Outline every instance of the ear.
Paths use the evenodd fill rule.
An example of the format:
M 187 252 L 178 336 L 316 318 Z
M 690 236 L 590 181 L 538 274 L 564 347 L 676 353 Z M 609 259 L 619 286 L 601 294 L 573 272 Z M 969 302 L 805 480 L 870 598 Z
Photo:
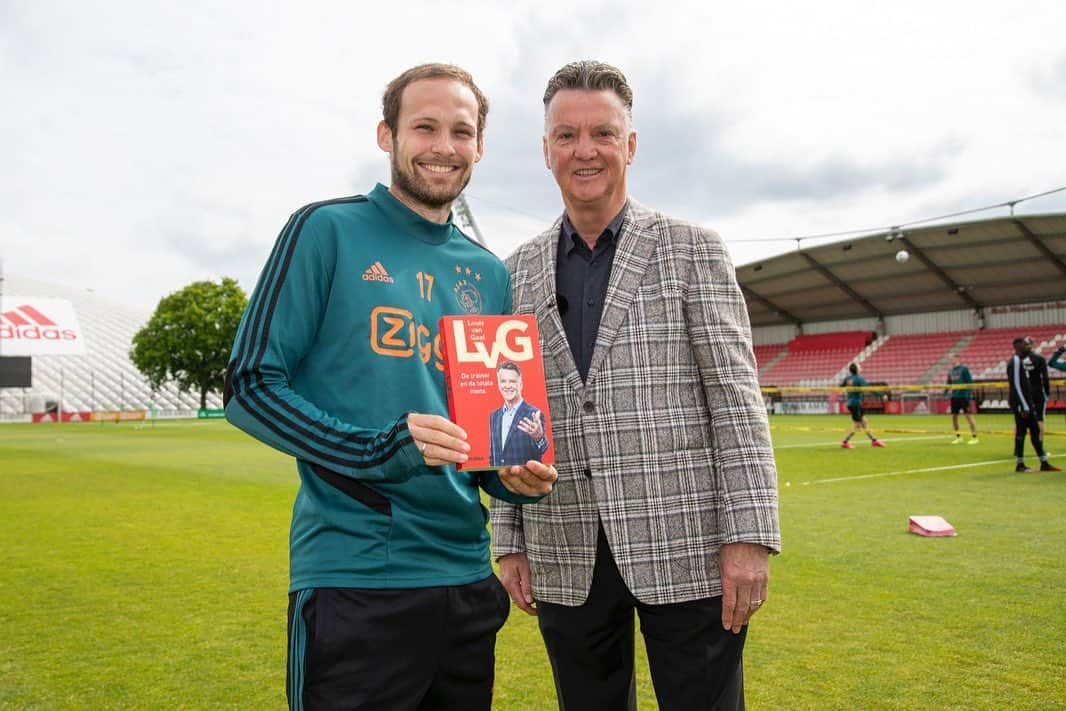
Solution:
M 377 141 L 381 150 L 387 153 L 393 153 L 393 138 L 391 130 L 384 120 L 379 122 L 377 129 Z
M 477 141 L 477 148 L 474 160 L 475 163 L 479 162 L 483 156 L 484 151 L 484 147 L 483 136 L 479 133 Z
M 635 157 L 637 146 L 637 133 L 634 131 L 630 131 L 627 140 L 627 165 L 631 164 Z
M 551 171 L 551 164 L 549 158 L 549 151 L 548 140 L 547 136 L 542 136 L 542 146 L 545 165 Z

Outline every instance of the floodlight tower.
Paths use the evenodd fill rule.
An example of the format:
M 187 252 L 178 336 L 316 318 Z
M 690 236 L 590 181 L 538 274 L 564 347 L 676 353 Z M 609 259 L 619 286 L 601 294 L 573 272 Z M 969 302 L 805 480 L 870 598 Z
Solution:
M 487 247 L 486 243 L 474 217 L 472 210 L 464 194 L 460 194 L 453 203 L 452 207 L 456 220 L 459 224 L 460 228 L 472 234 L 474 238 L 480 244 Z

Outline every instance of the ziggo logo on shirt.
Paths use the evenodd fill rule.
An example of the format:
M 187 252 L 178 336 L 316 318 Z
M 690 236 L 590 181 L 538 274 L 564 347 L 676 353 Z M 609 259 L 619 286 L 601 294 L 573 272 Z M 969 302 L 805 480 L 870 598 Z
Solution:
M 443 371 L 443 354 L 439 332 L 435 334 L 426 326 L 415 322 L 413 315 L 410 311 L 396 307 L 378 306 L 371 311 L 370 345 L 374 352 L 383 356 L 405 358 L 418 357 L 422 362 L 428 364 L 433 358 L 436 369 Z

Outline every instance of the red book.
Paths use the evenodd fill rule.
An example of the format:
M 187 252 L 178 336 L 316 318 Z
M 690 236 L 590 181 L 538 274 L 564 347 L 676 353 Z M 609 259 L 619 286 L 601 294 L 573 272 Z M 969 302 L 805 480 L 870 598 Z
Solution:
M 466 431 L 471 448 L 468 461 L 456 467 L 465 470 L 489 470 L 534 460 L 549 464 L 554 462 L 545 378 L 536 319 L 534 315 L 467 315 L 441 317 L 439 325 L 444 354 L 444 371 L 450 418 Z

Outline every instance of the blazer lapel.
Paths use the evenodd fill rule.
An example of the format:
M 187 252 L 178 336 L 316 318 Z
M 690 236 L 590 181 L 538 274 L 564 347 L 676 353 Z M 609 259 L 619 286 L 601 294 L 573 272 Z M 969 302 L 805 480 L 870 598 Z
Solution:
M 494 410 L 490 415 L 490 463 L 500 460 L 502 454 L 497 450 L 501 442 L 500 434 L 500 424 L 502 416 L 499 410 Z
M 622 224 L 610 275 L 604 307 L 586 383 L 592 382 L 603 362 L 619 330 L 636 295 L 657 245 L 658 235 L 651 227 L 654 222 L 655 213 L 634 200 L 630 199 L 629 209 Z
M 545 355 L 554 358 L 558 370 L 563 374 L 568 385 L 578 391 L 584 388 L 565 333 L 558 308 L 556 293 L 556 271 L 558 243 L 562 220 L 560 216 L 550 230 L 540 235 L 537 253 L 534 258 L 536 263 L 535 272 L 532 276 L 538 326 Z

